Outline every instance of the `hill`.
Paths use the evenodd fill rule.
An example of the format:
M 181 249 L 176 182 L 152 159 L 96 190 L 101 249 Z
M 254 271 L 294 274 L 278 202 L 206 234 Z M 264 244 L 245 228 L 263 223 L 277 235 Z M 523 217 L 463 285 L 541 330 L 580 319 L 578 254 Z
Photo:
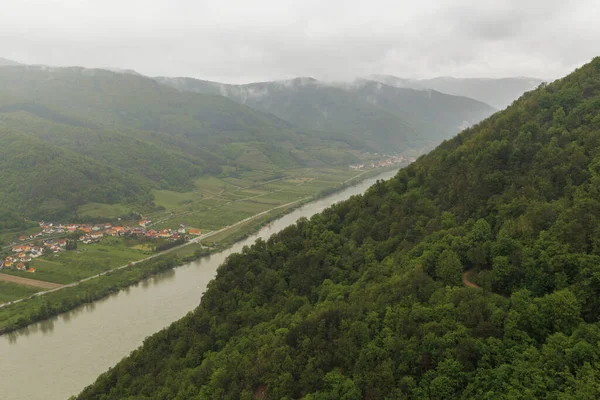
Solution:
M 351 137 L 297 129 L 273 115 L 262 113 L 218 95 L 186 93 L 164 86 L 149 78 L 132 74 L 80 68 L 55 68 L 40 66 L 18 66 L 0 68 L 0 128 L 21 134 L 11 140 L 37 140 L 37 145 L 29 148 L 27 155 L 32 163 L 30 173 L 54 171 L 52 161 L 44 155 L 44 143 L 51 149 L 60 148 L 68 154 L 50 181 L 55 182 L 63 175 L 63 170 L 78 169 L 78 165 L 70 165 L 76 155 L 92 169 L 112 171 L 125 177 L 138 179 L 140 187 L 176 190 L 186 190 L 192 187 L 193 179 L 204 174 L 213 175 L 233 173 L 238 169 L 250 170 L 258 169 L 268 174 L 290 167 L 328 165 L 353 162 L 359 150 L 369 149 L 368 145 Z M 39 210 L 29 207 L 36 202 L 23 197 L 23 193 L 34 192 L 41 197 L 58 198 L 56 213 L 72 211 L 91 197 L 78 195 L 86 188 L 77 185 L 62 187 L 63 192 L 51 193 L 30 180 L 21 180 L 22 191 L 8 191 L 6 186 L 0 187 L 0 198 L 4 199 L 3 206 L 22 212 L 27 216 L 39 215 Z M 98 196 L 98 200 L 111 200 L 151 201 L 137 190 L 119 189 L 119 195 Z M 91 173 L 86 175 L 93 182 L 99 176 Z M 103 181 L 96 181 L 98 188 L 105 188 Z M 14 146 L 28 148 L 24 142 Z
M 0 67 L 5 66 L 13 66 L 22 65 L 19 63 L 18 62 L 3 58 L 0 57 Z
M 536 78 L 522 77 L 498 78 L 500 79 L 486 78 L 465 78 L 441 77 L 429 79 L 416 80 L 404 79 L 387 75 L 374 75 L 369 78 L 392 86 L 405 88 L 430 89 L 457 96 L 463 96 L 479 100 L 492 106 L 498 109 L 504 109 L 524 93 L 534 89 L 542 83 L 542 80 Z
M 0 160 L 0 180 L 2 184 L 0 191 L 0 202 L 3 206 L 3 211 L 12 210 L 29 217 L 50 218 L 61 216 L 64 212 L 87 202 L 113 203 L 146 197 L 151 183 L 85 156 L 45 142 L 32 135 L 16 132 L 0 127 L 0 146 L 2 153 Z M 0 228 L 10 228 L 6 221 L 13 219 L 10 214 L 1 214 L 0 219 Z
M 287 81 L 263 82 L 244 85 L 230 85 L 187 78 L 168 78 L 160 77 L 158 81 L 184 91 L 219 94 L 263 112 L 267 112 L 304 129 L 346 133 L 364 140 L 380 151 L 404 151 L 408 148 L 419 149 L 439 143 L 469 125 L 477 122 L 494 112 L 493 108 L 475 100 L 428 91 L 392 87 L 364 79 L 353 83 L 324 83 L 311 78 L 298 78 Z
M 592 399 L 600 397 L 600 283 L 599 279 L 600 181 L 600 57 L 567 77 L 528 93 L 508 108 L 444 143 L 387 182 L 378 182 L 363 196 L 357 196 L 298 223 L 226 260 L 195 311 L 158 333 L 79 395 L 80 399 L 159 398 L 449 399 L 453 398 Z M 465 286 L 462 280 L 480 285 L 481 289 Z

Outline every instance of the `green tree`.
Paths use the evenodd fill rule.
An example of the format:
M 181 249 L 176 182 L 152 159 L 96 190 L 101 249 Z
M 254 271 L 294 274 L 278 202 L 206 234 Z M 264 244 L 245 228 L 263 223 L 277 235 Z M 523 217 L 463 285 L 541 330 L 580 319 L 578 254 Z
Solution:
M 435 270 L 436 277 L 447 285 L 459 285 L 461 282 L 461 275 L 463 268 L 460 259 L 454 251 L 447 249 L 442 252 L 438 258 Z

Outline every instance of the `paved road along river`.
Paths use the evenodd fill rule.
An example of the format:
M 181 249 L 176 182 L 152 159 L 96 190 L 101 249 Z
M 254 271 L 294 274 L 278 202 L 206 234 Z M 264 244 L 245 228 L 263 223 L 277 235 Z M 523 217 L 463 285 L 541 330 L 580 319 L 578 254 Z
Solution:
M 197 306 L 208 283 L 214 276 L 217 268 L 230 253 L 240 251 L 243 246 L 252 244 L 258 237 L 267 238 L 294 222 L 301 217 L 309 217 L 334 203 L 344 200 L 353 195 L 362 193 L 378 179 L 388 179 L 396 173 L 389 171 L 332 195 L 305 205 L 266 226 L 258 233 L 224 251 L 176 268 L 91 304 L 83 306 L 48 320 L 0 337 L 0 399 L 7 400 L 65 399 L 92 383 L 98 375 L 105 371 L 140 345 L 144 339 L 182 317 Z

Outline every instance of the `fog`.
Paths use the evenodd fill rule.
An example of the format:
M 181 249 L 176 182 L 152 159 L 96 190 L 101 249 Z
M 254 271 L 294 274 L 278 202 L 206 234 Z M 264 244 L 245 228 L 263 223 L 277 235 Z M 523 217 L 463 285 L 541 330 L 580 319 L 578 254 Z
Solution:
M 530 76 L 551 79 L 564 75 L 595 56 L 600 30 L 600 2 L 593 0 L 571 1 L 489 1 L 443 0 L 401 1 L 375 0 L 371 1 L 261 0 L 256 1 L 136 0 L 26 0 L 17 2 L 0 0 L 0 56 L 22 62 L 67 66 L 132 68 L 146 75 L 185 76 L 234 83 L 308 76 L 326 80 L 339 80 L 372 74 L 390 74 L 410 78 L 424 78 L 442 75 L 473 77 Z

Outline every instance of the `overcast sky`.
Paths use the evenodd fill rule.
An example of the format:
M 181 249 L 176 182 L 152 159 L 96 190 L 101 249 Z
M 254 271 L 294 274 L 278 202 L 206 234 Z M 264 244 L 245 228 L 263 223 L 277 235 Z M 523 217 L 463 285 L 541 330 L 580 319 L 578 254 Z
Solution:
M 444 75 L 462 77 L 534 76 L 546 79 L 560 77 L 600 53 L 600 1 L 510 0 L 363 0 L 245 0 L 0 0 L 0 56 L 25 63 L 130 68 L 147 75 L 187 76 L 233 83 L 307 76 L 329 80 L 346 79 L 367 74 L 380 73 L 412 78 L 424 78 Z

